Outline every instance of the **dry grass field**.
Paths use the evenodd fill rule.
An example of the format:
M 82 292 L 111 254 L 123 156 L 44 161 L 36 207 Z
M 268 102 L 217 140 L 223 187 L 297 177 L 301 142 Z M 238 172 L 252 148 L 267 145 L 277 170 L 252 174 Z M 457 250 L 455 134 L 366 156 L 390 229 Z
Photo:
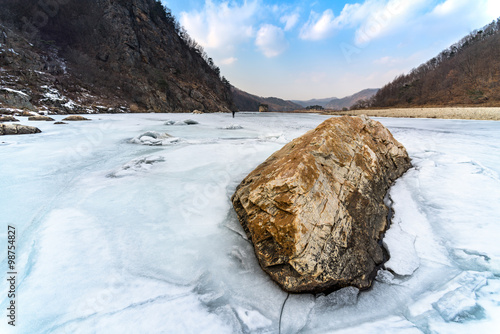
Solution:
M 351 115 L 356 116 L 364 114 L 371 117 L 392 117 L 415 118 L 429 118 L 452 119 L 492 120 L 500 121 L 500 107 L 450 107 L 446 108 L 406 108 L 384 109 L 369 109 L 347 111 L 331 112 L 325 112 L 325 114 L 332 115 Z

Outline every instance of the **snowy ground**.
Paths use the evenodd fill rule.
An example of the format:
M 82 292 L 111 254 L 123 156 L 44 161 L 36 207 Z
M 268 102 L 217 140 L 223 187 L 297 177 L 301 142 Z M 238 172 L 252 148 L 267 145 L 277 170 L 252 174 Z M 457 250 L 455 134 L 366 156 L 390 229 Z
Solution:
M 265 114 L 239 113 L 234 120 L 228 114 L 196 115 L 177 114 L 93 115 L 93 121 L 56 125 L 50 122 L 28 122 L 25 117 L 19 117 L 23 124 L 39 126 L 43 134 L 0 137 L 0 245 L 3 249 L 2 270 L 6 273 L 7 225 L 15 225 L 17 229 L 17 321 L 15 329 L 7 325 L 7 282 L 0 284 L 1 333 L 278 333 L 322 333 L 494 333 L 500 324 L 500 122 L 415 119 L 380 119 L 407 148 L 415 166 L 390 191 L 396 216 L 385 240 L 392 257 L 387 266 L 392 271 L 380 271 L 372 290 L 361 292 L 349 287 L 327 296 L 286 295 L 258 267 L 251 245 L 245 240 L 229 199 L 238 183 L 261 162 L 285 143 L 313 128 L 328 117 L 308 114 Z M 200 124 L 182 125 L 189 117 Z

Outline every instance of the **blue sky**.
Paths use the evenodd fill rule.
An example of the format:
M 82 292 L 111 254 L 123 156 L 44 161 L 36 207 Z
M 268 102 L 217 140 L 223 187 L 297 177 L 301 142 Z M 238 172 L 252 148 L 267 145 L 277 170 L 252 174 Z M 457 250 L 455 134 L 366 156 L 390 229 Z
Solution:
M 487 24 L 500 16 L 500 0 L 419 0 L 295 1 L 236 0 L 231 1 L 211 0 L 162 0 L 192 37 L 198 42 L 221 69 L 221 73 L 235 86 L 250 93 L 266 97 L 273 96 L 288 99 L 305 99 L 347 96 L 366 88 L 378 88 L 392 80 L 395 76 L 406 72 L 426 61 L 470 32 Z

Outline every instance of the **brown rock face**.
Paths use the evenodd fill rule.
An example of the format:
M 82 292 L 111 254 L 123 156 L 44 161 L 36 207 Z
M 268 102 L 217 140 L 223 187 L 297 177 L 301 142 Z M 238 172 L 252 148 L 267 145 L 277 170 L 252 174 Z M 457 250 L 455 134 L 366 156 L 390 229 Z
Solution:
M 54 119 L 48 116 L 38 115 L 36 116 L 32 116 L 28 117 L 28 121 L 55 121 Z
M 348 286 L 354 286 L 362 289 L 370 287 L 377 266 L 383 262 L 383 249 L 379 242 L 388 225 L 387 218 L 388 210 L 383 201 L 389 186 L 412 165 L 405 149 L 383 125 L 366 117 L 346 117 L 328 119 L 313 130 L 289 143 L 271 156 L 244 179 L 232 197 L 232 202 L 245 232 L 254 245 L 255 251 L 261 267 L 287 292 L 325 292 Z
M 92 120 L 79 115 L 72 115 L 63 119 L 63 121 L 89 121 Z

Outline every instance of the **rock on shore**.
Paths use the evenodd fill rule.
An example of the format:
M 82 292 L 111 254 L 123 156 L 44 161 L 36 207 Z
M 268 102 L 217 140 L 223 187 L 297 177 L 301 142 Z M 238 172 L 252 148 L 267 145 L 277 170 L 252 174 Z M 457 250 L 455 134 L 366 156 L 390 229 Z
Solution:
M 63 121 L 89 121 L 92 120 L 79 115 L 72 115 L 63 119 Z
M 28 117 L 28 121 L 55 121 L 54 119 L 48 116 L 40 115 L 34 115 L 36 116 L 32 116 Z
M 287 144 L 249 174 L 238 187 L 231 200 L 248 238 L 252 241 L 261 267 L 286 291 L 295 293 L 306 292 L 326 292 L 349 286 L 364 289 L 370 287 L 378 265 L 385 260 L 380 240 L 388 226 L 387 218 L 388 210 L 383 201 L 389 186 L 412 165 L 405 149 L 383 125 L 366 117 L 346 117 L 328 119 L 313 130 Z
M 5 135 L 26 134 L 30 134 L 39 133 L 42 131 L 41 130 L 35 127 L 30 126 L 26 126 L 18 124 L 0 124 L 0 135 Z

